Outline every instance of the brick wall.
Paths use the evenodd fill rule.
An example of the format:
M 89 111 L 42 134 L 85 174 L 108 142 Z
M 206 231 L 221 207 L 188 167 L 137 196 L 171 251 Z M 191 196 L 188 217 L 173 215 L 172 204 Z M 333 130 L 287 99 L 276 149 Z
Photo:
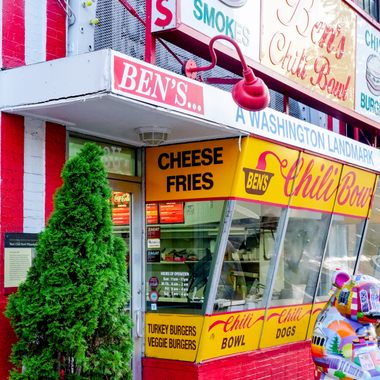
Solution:
M 63 126 L 47 122 L 46 125 L 46 137 L 45 148 L 46 164 L 45 162 L 46 170 L 45 202 L 45 221 L 47 221 L 53 209 L 53 200 L 55 192 L 62 184 L 61 173 L 63 167 L 66 159 L 66 128 Z
M 8 378 L 8 372 L 10 368 L 9 357 L 11 346 L 15 340 L 13 331 L 8 321 L 3 314 L 6 306 L 7 296 L 4 287 L 4 233 L 9 232 L 17 232 L 22 231 L 23 225 L 23 181 L 24 159 L 24 119 L 19 116 L 0 114 L 0 120 L 1 136 L 0 141 L 1 163 L 0 170 L 1 176 L 0 199 L 0 306 L 0 380 L 4 380 Z
M 177 361 L 151 358 L 143 358 L 143 380 L 249 380 L 268 380 L 272 379 L 279 380 L 314 380 L 314 365 L 311 358 L 310 341 L 290 344 L 263 350 L 259 350 L 247 353 L 220 358 L 197 364 Z

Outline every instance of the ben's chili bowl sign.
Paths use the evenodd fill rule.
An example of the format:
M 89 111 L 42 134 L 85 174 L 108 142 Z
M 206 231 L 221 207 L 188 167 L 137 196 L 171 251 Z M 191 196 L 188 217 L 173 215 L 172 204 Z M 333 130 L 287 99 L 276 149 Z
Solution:
M 195 81 L 189 80 L 184 77 L 177 75 L 127 56 L 113 54 L 113 61 L 112 70 L 113 78 L 112 82 L 114 91 L 119 94 L 144 101 L 148 100 L 151 104 L 162 105 L 172 109 L 180 110 L 197 115 L 204 115 L 204 90 L 203 85 Z
M 288 77 L 303 86 L 313 90 L 330 99 L 352 109 L 354 104 L 354 62 L 352 58 L 355 54 L 355 13 L 340 0 L 334 0 L 328 4 L 320 0 L 298 0 L 294 1 L 280 0 L 273 0 L 269 2 L 263 2 L 263 51 L 261 62 L 281 74 Z
M 264 317 L 264 310 L 260 309 L 249 311 L 215 315 L 205 317 L 204 327 L 201 339 L 200 350 L 197 358 L 197 362 L 216 357 L 257 349 Z
M 275 144 L 250 138 L 245 148 L 248 153 L 242 159 L 243 161 L 239 168 L 240 176 L 234 191 L 238 196 L 270 203 L 275 199 L 278 204 L 288 205 L 289 199 L 292 206 L 328 212 L 335 211 L 343 214 L 361 217 L 366 216 L 372 197 L 376 175 L 374 174 L 316 156 L 310 154 L 302 153 L 282 147 L 281 149 Z

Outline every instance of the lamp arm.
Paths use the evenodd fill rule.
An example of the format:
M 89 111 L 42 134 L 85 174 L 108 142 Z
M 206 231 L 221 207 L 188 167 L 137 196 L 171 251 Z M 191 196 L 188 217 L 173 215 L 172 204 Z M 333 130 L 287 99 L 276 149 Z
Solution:
M 252 72 L 252 71 L 248 66 L 243 55 L 239 46 L 236 42 L 236 41 L 229 37 L 224 35 L 219 35 L 215 36 L 210 40 L 209 47 L 210 54 L 212 59 L 212 63 L 210 65 L 201 67 L 190 67 L 186 69 L 190 73 L 194 73 L 202 71 L 206 71 L 211 69 L 215 67 L 217 63 L 217 56 L 215 52 L 215 50 L 213 46 L 215 42 L 219 39 L 222 39 L 227 41 L 231 43 L 235 48 L 238 54 L 241 63 L 243 68 L 243 74 L 247 73 L 248 72 Z

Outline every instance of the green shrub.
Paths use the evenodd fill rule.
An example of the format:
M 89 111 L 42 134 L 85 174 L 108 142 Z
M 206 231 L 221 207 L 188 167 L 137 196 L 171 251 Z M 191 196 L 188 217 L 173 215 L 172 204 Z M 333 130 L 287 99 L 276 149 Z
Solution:
M 34 260 L 26 279 L 10 297 L 5 315 L 9 318 L 18 338 L 12 349 L 11 360 L 15 367 L 11 372 L 10 379 L 38 379 L 42 380 L 59 379 L 131 379 L 130 361 L 132 352 L 131 321 L 126 306 L 129 300 L 129 287 L 127 282 L 126 247 L 123 241 L 112 234 L 112 222 L 110 200 L 111 191 L 108 183 L 104 166 L 101 160 L 104 151 L 96 145 L 89 143 L 74 157 L 67 162 L 62 172 L 63 184 L 56 192 L 53 211 L 46 228 L 39 236 Z

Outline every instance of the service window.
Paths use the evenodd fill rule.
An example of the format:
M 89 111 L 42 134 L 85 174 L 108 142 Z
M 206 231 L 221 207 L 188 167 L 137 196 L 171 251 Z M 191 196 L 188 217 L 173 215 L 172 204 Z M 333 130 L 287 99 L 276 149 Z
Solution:
M 198 202 L 179 202 L 151 203 L 146 205 L 146 287 L 147 311 L 172 312 L 200 313 L 205 302 L 205 293 L 212 262 L 216 253 L 216 242 L 223 219 L 224 201 L 202 201 Z
M 375 193 L 372 207 L 370 216 L 368 222 L 364 244 L 358 268 L 359 273 L 367 274 L 379 279 L 380 277 L 380 181 L 378 180 L 377 184 L 377 188 Z
M 260 308 L 265 306 L 264 294 L 269 282 L 268 276 L 270 263 L 274 259 L 274 249 L 278 226 L 278 221 L 283 208 L 256 203 L 241 201 L 236 201 L 233 216 L 222 266 L 220 279 L 218 284 L 214 306 L 214 312 L 220 312 Z
M 271 300 L 268 306 L 307 304 L 312 302 L 316 291 L 322 256 L 330 224 L 331 214 L 304 210 L 291 209 L 280 256 L 275 277 Z
M 320 283 L 317 294 L 316 301 L 320 302 L 328 300 L 330 291 L 332 286 L 332 277 L 336 269 L 341 269 L 351 274 L 353 273 L 355 264 L 359 250 L 360 242 L 362 238 L 365 223 L 365 219 L 340 215 L 334 215 L 332 221 L 331 230 L 329 234 L 329 237 L 320 279 Z

